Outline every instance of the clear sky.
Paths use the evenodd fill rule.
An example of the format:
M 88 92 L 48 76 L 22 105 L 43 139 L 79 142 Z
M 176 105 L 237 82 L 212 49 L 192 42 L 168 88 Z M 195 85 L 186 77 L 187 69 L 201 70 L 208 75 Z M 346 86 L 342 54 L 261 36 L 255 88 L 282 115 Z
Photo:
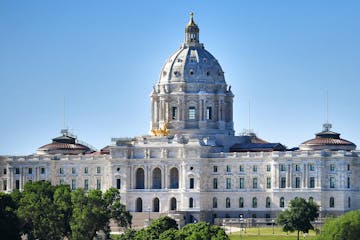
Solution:
M 297 146 L 302 142 L 311 138 L 322 129 L 322 125 L 326 120 L 326 91 L 329 97 L 329 120 L 333 125 L 333 130 L 341 133 L 342 137 L 360 145 L 360 113 L 359 109 L 360 73 L 360 1 L 341 1 L 319 0 L 289 1 L 281 0 L 216 1 L 206 0 L 150 1 L 146 0 L 118 1 L 73 0 L 53 1 L 44 0 L 26 1 L 2 0 L 0 4 L 0 154 L 20 155 L 34 153 L 37 148 L 50 142 L 64 126 L 64 97 L 66 104 L 66 124 L 79 138 L 99 149 L 109 144 L 111 137 L 131 137 L 149 133 L 150 105 L 149 95 L 153 85 L 157 83 L 159 74 L 165 60 L 178 49 L 184 38 L 184 28 L 188 21 L 190 11 L 195 12 L 195 20 L 200 28 L 200 40 L 219 61 L 225 73 L 225 77 L 234 94 L 234 123 L 237 134 L 248 127 L 248 106 L 250 101 L 251 128 L 262 138 L 271 142 L 280 142 L 289 147 Z

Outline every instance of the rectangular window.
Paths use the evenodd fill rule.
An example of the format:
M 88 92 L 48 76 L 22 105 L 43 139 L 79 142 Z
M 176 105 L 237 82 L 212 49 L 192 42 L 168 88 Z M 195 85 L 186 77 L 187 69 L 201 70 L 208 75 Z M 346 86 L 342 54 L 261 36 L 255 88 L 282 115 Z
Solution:
M 207 107 L 206 112 L 206 118 L 207 120 L 211 120 L 212 118 L 212 107 Z
M 72 179 L 71 184 L 71 188 L 72 190 L 76 189 L 76 179 Z
M 244 172 L 244 167 L 245 166 L 241 165 L 239 167 L 239 172 Z
M 3 180 L 3 190 L 6 191 L 7 189 L 7 180 Z
M 213 181 L 213 189 L 217 189 L 218 187 L 218 182 L 217 178 L 214 178 Z
M 267 189 L 271 189 L 271 178 L 269 177 L 267 177 L 267 182 L 266 180 L 267 184 Z
M 62 179 L 60 179 L 59 182 L 60 185 L 63 185 L 64 184 L 64 180 Z
M 59 168 L 59 174 L 64 174 L 64 169 L 63 168 Z
M 253 178 L 253 189 L 257 189 L 258 187 L 258 185 L 257 178 Z
M 333 172 L 335 171 L 335 164 L 330 164 L 330 171 Z
M 20 174 L 20 169 L 19 168 L 15 168 L 15 174 Z
M 172 113 L 171 115 L 172 117 L 171 116 L 172 120 L 176 120 L 177 118 L 177 107 L 172 107 Z
M 188 114 L 188 119 L 191 120 L 195 120 L 196 116 L 196 112 L 195 107 L 189 107 Z
M 85 179 L 84 182 L 84 190 L 88 190 L 89 188 L 89 183 L 88 179 Z
M 96 170 L 97 174 L 99 174 L 101 173 L 101 167 L 97 167 L 97 172 Z
M 19 190 L 20 188 L 20 182 L 21 181 L 17 180 L 15 182 L 15 188 Z
M 315 171 L 315 167 L 314 164 L 309 164 L 309 170 L 311 171 Z
M 194 189 L 194 178 L 190 178 L 190 186 L 189 187 L 190 189 Z
M 226 172 L 229 172 L 227 173 L 231 172 L 231 167 L 232 166 L 228 165 L 226 167 Z
M 45 168 L 43 166 L 40 170 L 41 175 L 42 174 L 45 174 Z
M 245 187 L 245 179 L 244 178 L 240 178 L 239 181 L 240 185 L 239 186 L 240 189 L 244 189 Z
M 88 167 L 85 167 L 84 169 L 84 173 L 87 174 L 88 174 Z
M 76 169 L 73 167 L 71 171 L 73 173 L 71 174 L 76 174 Z
M 297 163 L 295 166 L 295 171 L 300 171 L 300 167 Z
M 101 179 L 97 179 L 97 187 L 96 188 L 97 190 L 101 190 Z
M 281 177 L 280 180 L 280 188 L 286 188 L 286 178 L 285 177 Z
M 28 174 L 32 174 L 32 168 L 28 168 Z
M 350 169 L 350 164 L 348 164 L 347 167 L 347 171 L 350 171 L 351 167 Z
M 7 169 L 5 167 L 3 170 L 3 174 L 6 175 L 7 173 Z
M 121 180 L 119 177 L 117 180 L 116 178 L 116 183 L 117 189 L 121 189 Z
M 213 166 L 213 172 L 218 172 L 218 167 L 217 166 Z
M 330 188 L 335 188 L 335 177 L 330 177 Z
M 253 172 L 257 172 L 257 165 L 253 165 Z
M 266 169 L 268 173 L 269 172 L 271 171 L 271 165 L 266 165 Z
M 231 178 L 226 178 L 226 189 L 231 189 Z
M 310 177 L 309 188 L 315 188 L 315 177 Z
M 347 180 L 347 188 L 350 188 L 350 182 L 351 184 L 350 180 L 350 177 L 348 177 Z
M 296 177 L 295 180 L 295 188 L 300 188 L 300 177 Z
M 280 164 L 280 171 L 286 171 L 286 167 L 285 164 Z

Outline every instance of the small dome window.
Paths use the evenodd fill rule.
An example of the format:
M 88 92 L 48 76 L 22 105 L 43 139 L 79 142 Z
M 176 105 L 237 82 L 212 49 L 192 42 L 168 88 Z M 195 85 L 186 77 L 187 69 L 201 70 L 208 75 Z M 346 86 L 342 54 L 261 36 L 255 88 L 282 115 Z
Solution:
M 163 71 L 163 76 L 166 76 L 167 72 L 165 71 Z
M 191 69 L 189 73 L 191 74 L 189 75 L 194 75 L 194 70 Z
M 174 75 L 178 77 L 179 75 L 180 77 L 180 72 L 178 71 L 174 71 Z
M 210 71 L 207 71 L 206 74 L 208 76 L 210 76 Z
M 207 62 L 207 58 L 203 58 L 203 62 L 207 63 L 205 62 Z

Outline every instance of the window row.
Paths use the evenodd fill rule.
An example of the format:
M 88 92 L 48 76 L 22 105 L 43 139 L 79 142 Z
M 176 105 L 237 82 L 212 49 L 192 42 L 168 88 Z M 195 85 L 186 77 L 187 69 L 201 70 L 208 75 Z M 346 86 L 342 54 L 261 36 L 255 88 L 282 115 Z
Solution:
M 151 175 L 152 173 L 151 182 L 151 188 L 154 189 L 160 189 L 163 187 L 162 184 L 162 172 L 160 168 L 156 168 L 152 170 Z M 168 187 L 171 189 L 178 189 L 179 187 L 179 173 L 178 168 L 175 167 L 171 168 L 169 172 L 170 174 L 169 179 L 169 183 Z M 145 172 L 143 168 L 138 168 L 135 172 L 135 188 L 138 189 L 144 189 L 145 187 Z M 190 178 L 189 181 L 189 189 L 194 188 L 195 183 L 194 178 Z
M 258 187 L 258 178 L 256 177 L 254 178 L 252 178 L 252 183 L 251 187 L 254 189 L 257 189 Z M 245 189 L 245 178 L 239 178 L 239 188 L 241 189 Z M 232 187 L 231 180 L 233 179 L 229 178 L 226 178 L 226 189 L 231 189 Z M 266 180 L 266 187 L 267 189 L 271 189 L 271 177 L 267 177 Z M 217 178 L 213 178 L 213 189 L 218 189 L 218 180 Z
M 225 170 L 226 173 L 231 173 L 232 171 L 232 166 L 228 165 L 226 165 Z M 243 165 L 239 165 L 239 169 L 238 169 L 241 173 L 245 172 L 245 166 Z M 258 172 L 258 165 L 252 165 L 252 172 Z M 271 172 L 271 165 L 266 165 L 266 170 L 267 172 Z M 214 173 L 218 173 L 218 166 L 213 166 L 213 171 Z
M 70 186 L 71 189 L 73 190 L 77 188 L 83 188 L 85 190 L 89 190 L 89 179 L 84 179 L 82 185 L 77 185 L 79 184 L 77 180 L 75 179 L 71 179 Z M 96 190 L 101 190 L 101 179 L 96 179 Z M 59 181 L 59 185 L 63 185 L 67 184 L 64 179 L 60 179 Z
M 77 174 L 78 172 L 78 168 L 74 167 L 72 167 L 70 171 L 71 171 L 71 174 Z M 62 167 L 61 166 L 58 170 L 58 173 L 61 174 L 65 174 L 65 171 L 66 169 Z M 84 167 L 83 169 L 83 173 L 85 174 L 89 174 L 89 167 Z M 100 174 L 101 172 L 101 167 L 96 167 L 96 174 Z
M 152 208 L 144 209 L 143 205 L 143 201 L 140 197 L 135 200 L 135 211 L 138 212 L 148 211 L 148 212 L 152 211 L 153 212 L 159 212 L 160 210 L 160 206 L 161 202 L 160 202 L 159 198 L 155 197 L 153 198 L 152 203 Z M 173 211 L 177 210 L 177 204 L 178 206 L 177 199 L 174 197 L 173 196 L 170 200 L 169 204 L 169 208 L 172 212 Z M 192 206 L 194 206 L 194 203 L 192 199 Z
M 27 170 L 27 174 L 31 175 L 34 172 L 32 167 L 28 167 Z M 41 167 L 40 170 L 40 174 L 45 174 L 46 172 L 46 171 L 45 167 Z M 15 168 L 15 174 L 18 175 L 20 174 L 20 168 Z M 7 171 L 7 169 L 4 168 L 3 170 L 3 174 L 6 175 L 7 173 L 6 169 Z

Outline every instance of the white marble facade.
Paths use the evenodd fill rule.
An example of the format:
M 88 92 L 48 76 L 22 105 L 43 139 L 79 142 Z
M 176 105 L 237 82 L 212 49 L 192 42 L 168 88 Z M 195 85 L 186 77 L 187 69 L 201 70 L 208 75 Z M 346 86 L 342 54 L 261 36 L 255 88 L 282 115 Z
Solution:
M 113 139 L 109 154 L 88 154 L 78 155 L 56 154 L 37 154 L 26 156 L 0 156 L 0 190 L 7 192 L 17 189 L 21 190 L 27 181 L 47 180 L 54 184 L 68 184 L 73 188 L 98 189 L 105 190 L 111 187 L 119 188 L 122 200 L 130 211 L 135 212 L 149 211 L 170 214 L 176 214 L 187 222 L 198 220 L 212 221 L 216 218 L 230 217 L 234 218 L 245 217 L 270 218 L 287 207 L 290 200 L 296 197 L 311 198 L 320 205 L 322 217 L 329 214 L 338 215 L 350 210 L 360 208 L 359 176 L 360 170 L 360 152 L 353 146 L 342 149 L 341 144 L 336 149 L 331 145 L 323 144 L 320 150 L 304 150 L 300 149 L 281 151 L 254 151 L 232 152 L 231 148 L 234 144 L 244 142 L 244 136 L 234 136 L 232 113 L 233 99 L 231 88 L 226 84 L 223 72 L 218 62 L 204 47 L 199 41 L 199 29 L 192 17 L 185 30 L 185 41 L 181 46 L 166 62 L 160 73 L 160 79 L 151 94 L 151 110 L 150 129 L 158 129 L 168 123 L 168 134 L 164 136 L 147 135 L 130 139 Z M 326 129 L 326 137 L 340 136 Z

